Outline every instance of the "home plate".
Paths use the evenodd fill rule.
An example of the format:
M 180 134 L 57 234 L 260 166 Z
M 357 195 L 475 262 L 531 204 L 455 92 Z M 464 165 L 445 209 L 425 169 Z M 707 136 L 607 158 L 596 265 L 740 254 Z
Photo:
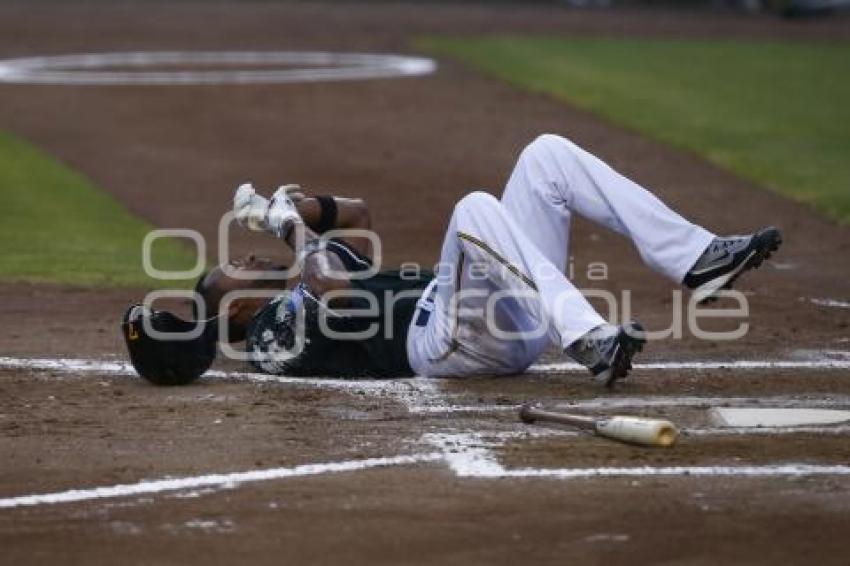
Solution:
M 850 421 L 850 411 L 846 410 L 818 409 L 792 408 L 729 408 L 713 407 L 708 413 L 715 424 L 725 427 L 777 427 L 834 424 Z

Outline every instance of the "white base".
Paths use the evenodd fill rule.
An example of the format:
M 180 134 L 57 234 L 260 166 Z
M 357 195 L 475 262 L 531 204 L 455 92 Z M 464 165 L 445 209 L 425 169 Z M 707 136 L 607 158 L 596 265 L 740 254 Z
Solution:
M 725 427 L 777 427 L 828 424 L 835 424 L 850 421 L 850 411 L 846 410 L 786 408 L 728 408 L 714 407 L 709 412 L 711 419 L 715 424 Z

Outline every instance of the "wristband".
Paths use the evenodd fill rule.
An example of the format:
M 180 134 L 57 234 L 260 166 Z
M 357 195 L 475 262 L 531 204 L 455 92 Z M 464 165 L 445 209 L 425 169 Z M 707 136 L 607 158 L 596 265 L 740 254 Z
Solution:
M 326 195 L 321 195 L 315 197 L 319 204 L 320 210 L 320 216 L 315 231 L 320 234 L 328 231 L 336 227 L 338 216 L 338 208 L 334 197 Z

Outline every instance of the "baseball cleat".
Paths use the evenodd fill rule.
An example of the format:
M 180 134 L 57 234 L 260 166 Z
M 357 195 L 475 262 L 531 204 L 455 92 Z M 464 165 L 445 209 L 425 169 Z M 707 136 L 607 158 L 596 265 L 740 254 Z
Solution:
M 683 284 L 693 290 L 698 303 L 703 303 L 715 300 L 719 291 L 731 288 L 736 279 L 745 271 L 757 268 L 777 250 L 782 243 L 782 235 L 776 227 L 768 227 L 748 236 L 734 236 L 714 239 L 684 278 Z
M 568 346 L 565 352 L 577 362 L 587 367 L 594 376 L 596 382 L 606 387 L 612 387 L 615 381 L 626 377 L 628 372 L 632 368 L 631 361 L 635 354 L 643 349 L 646 340 L 643 327 L 637 321 L 630 321 L 620 326 L 605 324 L 592 330 Z

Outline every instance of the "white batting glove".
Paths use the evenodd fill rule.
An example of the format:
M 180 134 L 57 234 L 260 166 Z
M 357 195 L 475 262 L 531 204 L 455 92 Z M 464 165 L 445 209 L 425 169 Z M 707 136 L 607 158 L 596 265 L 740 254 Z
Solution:
M 237 188 L 234 195 L 233 204 L 233 212 L 238 224 L 243 227 L 250 230 L 259 232 L 268 230 L 268 225 L 266 219 L 269 207 L 269 201 L 265 198 L 257 194 L 251 183 L 244 183 Z
M 290 196 L 291 193 L 296 193 L 300 192 L 300 186 L 296 185 L 285 185 L 278 188 L 270 200 L 265 221 L 269 231 L 279 238 L 284 239 L 287 237 L 293 226 L 297 223 L 302 222 L 302 218 L 296 208 L 295 203 Z
M 287 195 L 291 200 L 297 204 L 300 201 L 306 198 L 305 190 L 298 184 L 287 184 L 280 187 L 280 188 L 284 189 Z

